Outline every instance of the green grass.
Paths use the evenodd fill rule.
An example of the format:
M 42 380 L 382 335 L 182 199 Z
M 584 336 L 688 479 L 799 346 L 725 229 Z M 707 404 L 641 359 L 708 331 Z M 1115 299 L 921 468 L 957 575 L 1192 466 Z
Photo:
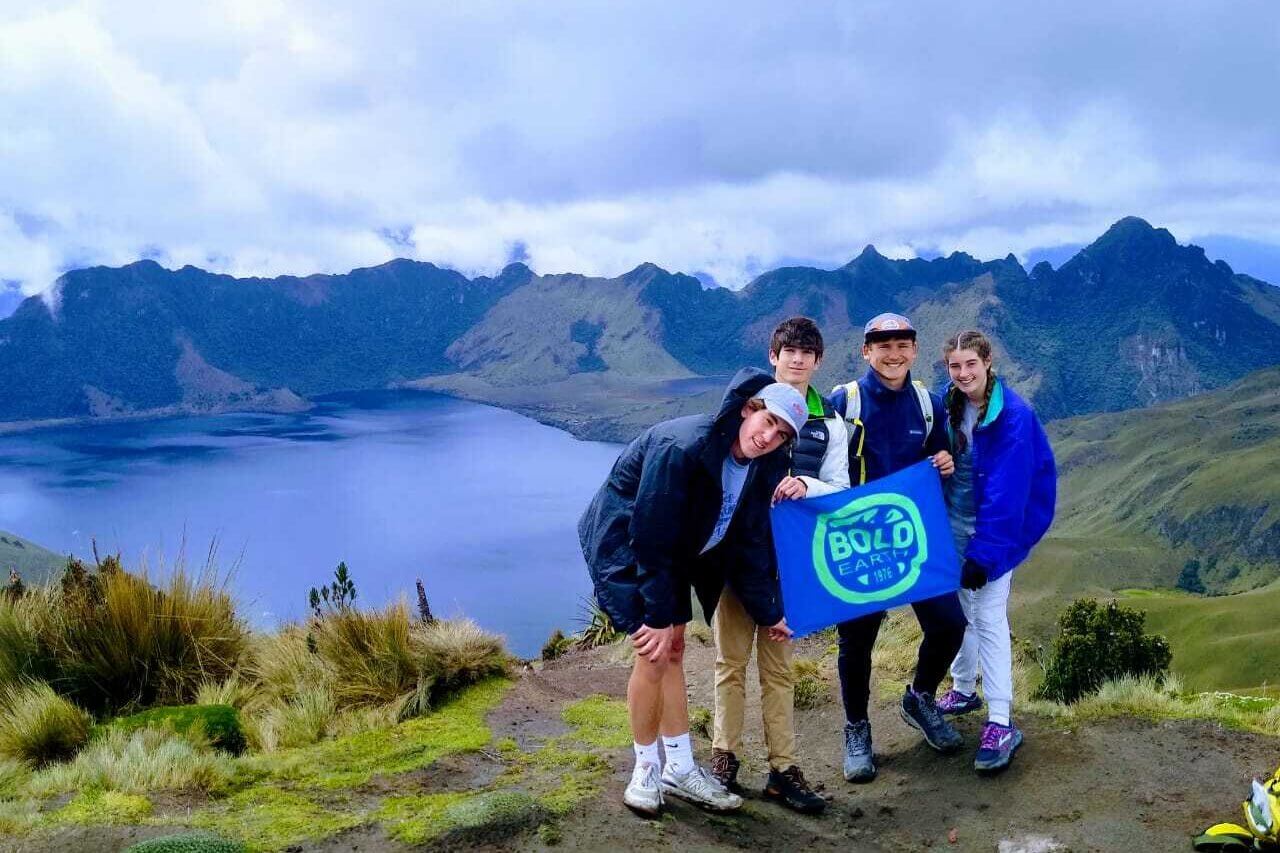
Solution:
M 236 709 L 228 705 L 186 705 L 182 706 L 163 706 L 112 720 L 110 727 L 127 733 L 143 728 L 153 728 L 166 729 L 182 735 L 190 734 L 197 739 L 208 742 L 211 746 L 233 754 L 241 754 L 245 748 L 245 737 Z
M 621 748 L 632 744 L 632 739 L 626 703 L 600 695 L 594 695 L 568 705 L 562 713 L 562 717 L 574 730 L 574 737 L 589 745 L 602 748 Z
M 236 766 L 230 757 L 169 731 L 147 728 L 131 731 L 109 728 L 106 733 L 92 742 L 69 762 L 53 765 L 34 774 L 25 788 L 28 793 L 43 796 L 72 791 L 94 789 L 139 794 L 157 790 L 219 790 L 229 786 L 236 773 Z
M 1140 596 L 1126 595 L 1121 601 L 1147 613 L 1147 631 L 1164 635 L 1169 639 L 1173 655 L 1172 670 L 1180 675 L 1187 688 L 1196 691 L 1237 691 L 1280 686 L 1280 583 L 1265 588 L 1229 596 L 1203 597 L 1177 592 L 1144 592 Z
M 116 791 L 91 789 L 78 794 L 64 807 L 51 817 L 52 823 L 95 825 L 138 824 L 151 815 L 152 805 L 145 796 Z
M 242 841 L 252 850 L 274 851 L 321 840 L 367 822 L 371 816 L 348 806 L 336 808 L 313 797 L 296 792 L 267 786 L 258 786 L 242 792 L 195 814 L 191 822 L 196 827 L 213 831 L 220 835 Z

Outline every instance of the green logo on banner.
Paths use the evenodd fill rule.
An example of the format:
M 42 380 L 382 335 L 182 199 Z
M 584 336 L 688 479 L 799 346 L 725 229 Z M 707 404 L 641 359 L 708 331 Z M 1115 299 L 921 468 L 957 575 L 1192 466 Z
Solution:
M 927 538 L 919 509 L 913 500 L 901 494 L 881 493 L 854 500 L 837 510 L 819 515 L 813 539 L 813 561 L 820 582 L 831 595 L 847 603 L 862 604 L 892 599 L 912 588 L 919 578 L 921 566 L 928 556 Z

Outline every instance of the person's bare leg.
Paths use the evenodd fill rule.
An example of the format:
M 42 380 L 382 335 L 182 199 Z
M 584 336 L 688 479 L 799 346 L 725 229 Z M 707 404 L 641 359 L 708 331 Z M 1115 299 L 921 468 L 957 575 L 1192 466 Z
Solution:
M 661 722 L 660 731 L 663 736 L 675 736 L 689 733 L 689 725 L 687 701 L 687 690 L 683 665 L 683 657 L 685 646 L 684 633 L 685 625 L 677 625 L 671 651 L 661 683 Z
M 627 698 L 630 723 L 635 744 L 654 744 L 659 734 L 659 723 L 664 716 L 664 686 L 668 671 L 673 669 L 666 660 L 654 664 L 640 656 L 636 656 L 628 686 Z

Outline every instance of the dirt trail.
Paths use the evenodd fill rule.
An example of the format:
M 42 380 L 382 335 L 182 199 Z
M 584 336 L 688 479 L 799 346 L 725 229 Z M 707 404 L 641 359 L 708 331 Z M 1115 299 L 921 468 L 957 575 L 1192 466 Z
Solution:
M 647 821 L 632 815 L 619 801 L 630 769 L 630 754 L 618 754 L 613 777 L 602 798 L 580 807 L 563 822 L 562 850 L 705 849 L 904 851 L 934 849 L 988 851 L 1187 851 L 1190 836 L 1214 822 L 1236 817 L 1250 777 L 1271 772 L 1280 760 L 1280 741 L 1203 722 L 1153 722 L 1123 719 L 1068 728 L 1051 720 L 1028 717 L 1018 719 L 1028 738 L 1010 769 L 999 777 L 979 778 L 971 768 L 981 717 L 960 720 L 967 748 L 950 758 L 935 754 L 899 719 L 896 705 L 886 699 L 873 701 L 872 724 L 881 771 L 874 783 L 856 786 L 844 782 L 840 768 L 843 716 L 833 684 L 831 701 L 813 710 L 797 711 L 800 763 L 810 781 L 822 784 L 833 800 L 824 816 L 800 817 L 759 797 L 767 769 L 759 726 L 758 692 L 749 692 L 747 741 L 741 780 L 749 790 L 743 815 L 715 816 L 676 802 L 663 820 Z M 623 697 L 627 668 L 616 656 L 597 652 L 554 662 L 514 691 L 507 704 L 524 702 L 533 727 L 556 718 L 555 701 L 527 701 L 551 685 L 568 699 L 599 691 Z M 712 707 L 712 648 L 692 641 L 687 659 L 691 704 Z M 696 754 L 705 761 L 711 749 L 705 738 L 696 738 Z M 541 849 L 533 838 L 513 840 L 513 849 Z
M 1280 760 L 1280 739 L 1232 731 L 1207 722 L 1155 722 L 1121 719 L 1071 728 L 1052 720 L 1025 716 L 1017 720 L 1028 738 L 1009 771 L 995 777 L 978 777 L 971 768 L 981 717 L 960 720 L 967 747 L 956 756 L 939 756 L 899 719 L 896 704 L 886 695 L 873 700 L 872 723 L 881 772 L 871 785 L 851 786 L 841 776 L 843 717 L 834 683 L 826 703 L 796 713 L 801 767 L 832 799 L 825 815 L 801 817 L 759 797 L 767 770 L 759 724 L 759 689 L 748 689 L 747 740 L 741 753 L 747 804 L 739 814 L 717 816 L 674 801 L 657 821 L 637 818 L 620 803 L 632 763 L 629 748 L 609 752 L 612 769 L 602 793 L 580 803 L 556 822 L 558 842 L 550 848 L 534 823 L 450 835 L 426 846 L 430 849 L 612 851 L 648 850 L 993 851 L 1000 853 L 1048 853 L 1060 851 L 1189 851 L 1189 837 L 1213 822 L 1236 819 L 1249 777 L 1269 774 Z M 528 753 L 570 730 L 561 717 L 566 705 L 596 693 L 623 699 L 630 667 L 617 647 L 570 655 L 545 666 L 525 669 L 488 720 L 495 743 L 510 737 Z M 485 789 L 504 768 L 498 755 L 485 751 L 456 755 L 415 773 L 375 779 L 360 792 L 372 796 Z M 170 828 L 94 826 L 64 829 L 50 836 L 20 840 L 0 838 L 0 850 L 72 853 L 121 850 L 139 839 L 173 832 Z M 296 850 L 393 852 L 408 850 L 375 822 Z M 694 637 L 687 655 L 691 706 L 712 707 L 712 647 Z M 705 762 L 711 750 L 706 738 L 695 734 L 695 754 Z M 182 813 L 182 802 L 160 811 Z

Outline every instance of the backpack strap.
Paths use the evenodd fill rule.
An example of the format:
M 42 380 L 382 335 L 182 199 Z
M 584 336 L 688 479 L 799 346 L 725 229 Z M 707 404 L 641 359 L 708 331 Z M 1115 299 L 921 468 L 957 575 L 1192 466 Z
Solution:
M 866 462 L 864 454 L 865 427 L 860 418 L 861 408 L 861 390 L 857 381 L 854 381 L 833 387 L 830 397 L 834 410 L 846 423 L 849 438 L 848 461 L 850 480 L 852 487 L 866 483 Z
M 924 437 L 922 441 L 922 447 L 926 445 L 933 428 L 934 420 L 934 413 L 931 395 L 925 385 L 917 380 L 913 380 L 912 384 L 925 425 Z

